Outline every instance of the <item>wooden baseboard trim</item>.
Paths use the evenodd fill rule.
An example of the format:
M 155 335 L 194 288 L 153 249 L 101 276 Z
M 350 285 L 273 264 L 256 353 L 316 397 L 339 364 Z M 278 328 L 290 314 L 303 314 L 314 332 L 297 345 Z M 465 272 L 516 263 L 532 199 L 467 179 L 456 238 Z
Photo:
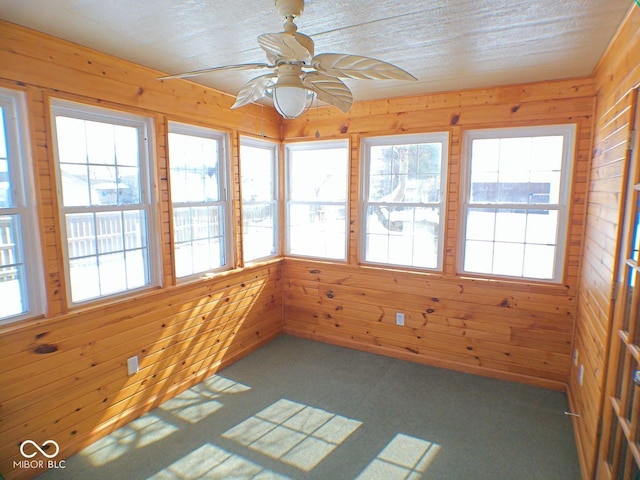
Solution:
M 388 347 L 366 344 L 345 338 L 338 337 L 315 333 L 302 332 L 285 325 L 283 334 L 314 340 L 363 351 L 382 355 L 435 367 L 448 369 L 480 376 L 526 384 L 559 391 L 566 391 L 567 385 L 561 382 L 514 373 L 497 371 L 492 369 L 444 360 L 422 354 L 415 354 Z
M 591 480 L 592 477 L 589 473 L 588 463 L 585 457 L 585 450 L 579 434 L 578 423 L 581 418 L 573 416 L 571 417 L 575 442 L 580 466 L 581 474 L 583 480 Z M 576 406 L 570 390 L 569 385 L 566 385 L 566 393 L 570 412 L 576 412 Z

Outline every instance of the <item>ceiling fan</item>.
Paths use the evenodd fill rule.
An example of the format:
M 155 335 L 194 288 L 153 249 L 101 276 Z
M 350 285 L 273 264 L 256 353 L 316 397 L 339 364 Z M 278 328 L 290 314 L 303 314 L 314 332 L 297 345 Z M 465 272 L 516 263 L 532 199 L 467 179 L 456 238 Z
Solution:
M 304 0 L 275 0 L 275 7 L 285 20 L 282 33 L 267 33 L 258 36 L 258 44 L 265 51 L 268 63 L 251 63 L 221 66 L 161 77 L 160 80 L 192 77 L 212 72 L 227 70 L 253 70 L 268 69 L 270 73 L 258 76 L 245 84 L 238 93 L 235 102 L 231 108 L 237 108 L 259 100 L 265 96 L 271 97 L 278 112 L 285 118 L 291 119 L 300 116 L 310 105 L 315 96 L 321 101 L 335 106 L 344 112 L 348 112 L 353 102 L 353 97 L 350 90 L 340 78 L 378 80 L 389 79 L 417 81 L 415 77 L 401 68 L 385 62 L 364 56 L 331 53 L 314 55 L 314 42 L 310 37 L 298 32 L 294 20 L 302 14 L 304 7 Z

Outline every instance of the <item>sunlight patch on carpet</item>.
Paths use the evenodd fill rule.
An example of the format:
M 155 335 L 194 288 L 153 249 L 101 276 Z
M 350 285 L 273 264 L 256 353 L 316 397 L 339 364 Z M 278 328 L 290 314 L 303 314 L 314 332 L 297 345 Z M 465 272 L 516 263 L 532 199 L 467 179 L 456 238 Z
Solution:
M 223 437 L 237 442 L 256 451 L 305 471 L 310 471 L 329 455 L 363 423 L 324 410 L 286 399 L 282 399 L 224 433 Z
M 219 447 L 207 443 L 172 464 L 149 478 L 149 480 L 198 480 L 202 479 L 213 480 L 227 479 L 284 480 L 290 480 L 289 478 L 265 468 L 238 455 L 229 452 Z
M 428 468 L 440 449 L 439 445 L 431 442 L 404 434 L 398 433 L 385 447 L 357 478 L 357 480 L 417 480 L 423 478 L 423 474 Z
M 122 456 L 132 449 L 145 447 L 163 439 L 179 429 L 175 426 L 150 413 L 143 416 L 116 430 L 110 434 L 100 439 L 81 451 L 80 455 L 87 457 L 90 462 L 96 466 L 104 465 Z

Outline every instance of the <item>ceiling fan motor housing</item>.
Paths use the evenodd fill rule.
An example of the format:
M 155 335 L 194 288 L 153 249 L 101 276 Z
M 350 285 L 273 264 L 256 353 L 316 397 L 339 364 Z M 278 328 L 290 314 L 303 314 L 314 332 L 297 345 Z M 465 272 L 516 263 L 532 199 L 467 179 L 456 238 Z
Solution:
M 276 82 L 278 86 L 284 86 L 305 89 L 301 79 L 301 68 L 299 65 L 291 64 L 283 64 L 278 67 L 278 77 Z

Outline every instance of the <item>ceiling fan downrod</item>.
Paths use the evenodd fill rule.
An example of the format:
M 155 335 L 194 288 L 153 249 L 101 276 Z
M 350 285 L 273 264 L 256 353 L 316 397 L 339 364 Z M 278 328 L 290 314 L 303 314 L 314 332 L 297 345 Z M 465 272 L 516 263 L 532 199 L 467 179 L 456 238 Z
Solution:
M 285 20 L 283 27 L 284 33 L 291 34 L 295 34 L 297 30 L 297 27 L 294 22 L 295 19 L 300 17 L 304 9 L 304 0 L 275 0 L 275 5 L 278 12 Z

